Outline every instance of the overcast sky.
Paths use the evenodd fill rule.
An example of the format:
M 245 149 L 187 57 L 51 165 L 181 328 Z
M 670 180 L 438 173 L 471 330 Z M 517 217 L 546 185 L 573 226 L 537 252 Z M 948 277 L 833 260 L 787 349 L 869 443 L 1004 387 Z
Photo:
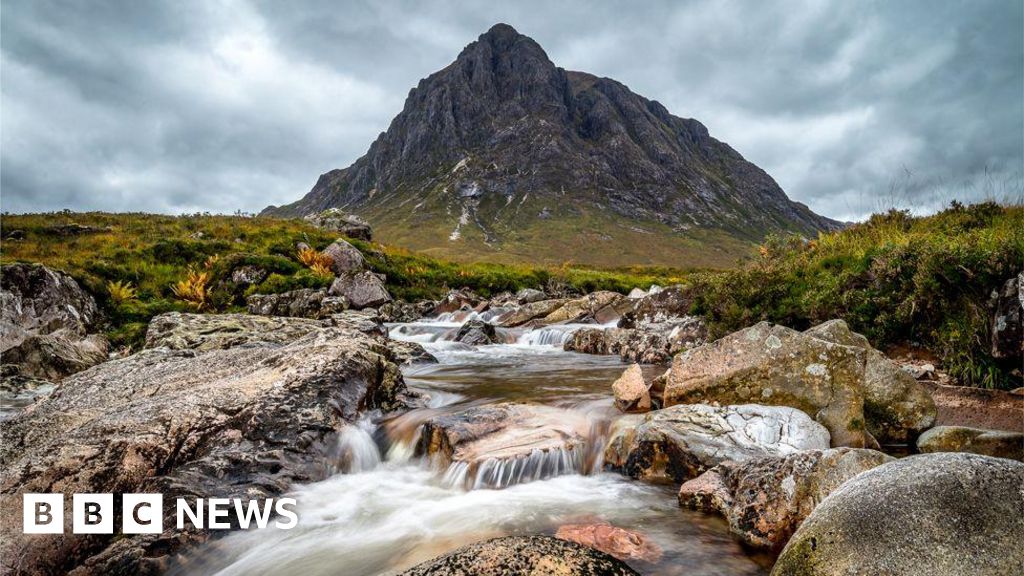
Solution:
M 852 220 L 894 204 L 928 212 L 952 199 L 1019 198 L 1024 170 L 1024 18 L 1020 0 L 945 2 L 931 1 L 751 2 L 405 2 L 67 2 L 3 0 L 0 10 L 0 206 L 7 211 L 91 210 L 171 212 L 257 210 L 297 199 L 310 188 L 321 172 L 350 165 L 389 124 L 417 80 L 449 64 L 464 46 L 497 22 L 507 22 L 539 42 L 558 66 L 618 79 L 643 96 L 660 101 L 675 115 L 699 119 L 717 137 L 769 172 L 791 197 L 830 217 Z

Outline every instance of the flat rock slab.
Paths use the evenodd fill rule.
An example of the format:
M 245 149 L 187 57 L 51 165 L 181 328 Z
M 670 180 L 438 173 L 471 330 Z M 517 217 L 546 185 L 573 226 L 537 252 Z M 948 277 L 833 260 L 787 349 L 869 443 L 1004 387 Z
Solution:
M 460 548 L 452 552 L 421 564 L 403 572 L 401 576 L 636 576 L 636 572 L 623 562 L 601 551 L 572 542 L 547 536 L 512 536 L 489 540 Z
M 783 550 L 772 572 L 772 576 L 846 576 L 852 574 L 884 574 L 888 576 L 1018 576 L 1024 563 L 1024 490 L 1024 463 L 972 454 L 944 453 L 911 456 L 873 468 L 851 479 L 825 498 L 804 521 Z
M 829 434 L 825 428 L 797 409 L 777 406 L 741 405 L 722 407 L 696 404 L 675 406 L 651 412 L 624 425 L 616 426 L 605 452 L 605 464 L 615 469 L 620 469 L 635 478 L 681 482 L 694 477 L 727 460 L 742 461 L 760 457 L 785 455 L 804 450 L 829 448 Z
M 398 408 L 405 387 L 400 374 L 379 341 L 357 332 L 321 328 L 287 344 L 259 344 L 203 351 L 156 348 L 104 363 L 64 380 L 55 392 L 0 424 L 0 573 L 63 573 L 77 566 L 80 574 L 128 574 L 161 572 L 178 549 L 207 538 L 204 532 L 175 530 L 174 503 L 178 496 L 259 498 L 281 494 L 294 483 L 320 480 L 327 471 L 325 454 L 337 430 L 365 410 Z M 71 514 L 64 514 L 68 527 L 63 535 L 28 536 L 21 534 L 21 494 L 34 492 L 93 493 L 159 492 L 164 494 L 164 534 L 119 537 L 75 535 L 70 530 Z M 120 526 L 119 510 L 113 524 Z

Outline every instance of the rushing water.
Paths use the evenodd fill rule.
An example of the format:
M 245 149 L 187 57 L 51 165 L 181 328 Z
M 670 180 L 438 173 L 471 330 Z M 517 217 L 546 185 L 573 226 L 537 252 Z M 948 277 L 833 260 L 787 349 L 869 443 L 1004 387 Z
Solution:
M 472 347 L 449 341 L 467 315 L 389 327 L 393 338 L 421 342 L 440 362 L 406 367 L 406 384 L 428 397 L 428 406 L 380 421 L 366 418 L 342 431 L 337 442 L 336 474 L 320 482 L 296 487 L 290 495 L 298 501 L 299 526 L 291 530 L 268 529 L 235 532 L 206 546 L 175 571 L 180 574 L 265 575 L 390 575 L 460 546 L 486 538 L 512 534 L 552 533 L 565 524 L 603 522 L 642 533 L 664 551 L 656 562 L 629 561 L 639 573 L 654 575 L 767 575 L 770 558 L 749 556 L 729 535 L 723 519 L 678 508 L 673 486 L 651 485 L 602 471 L 600 456 L 614 412 L 609 392 L 610 384 L 624 369 L 618 358 L 562 352 L 561 345 L 576 326 L 502 331 L 506 344 Z M 582 444 L 549 451 L 534 450 L 527 458 L 507 459 L 498 454 L 485 454 L 475 466 L 457 462 L 445 466 L 413 456 L 422 423 L 435 416 L 505 400 L 543 405 L 540 422 L 579 430 Z

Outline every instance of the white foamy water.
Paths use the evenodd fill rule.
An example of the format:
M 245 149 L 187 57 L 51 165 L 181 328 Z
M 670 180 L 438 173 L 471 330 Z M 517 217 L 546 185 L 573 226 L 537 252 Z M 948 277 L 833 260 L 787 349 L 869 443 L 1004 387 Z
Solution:
M 342 472 L 316 483 L 296 487 L 290 495 L 298 502 L 299 525 L 291 530 L 268 529 L 232 533 L 199 549 L 171 574 L 372 576 L 393 574 L 468 543 L 508 534 L 553 534 L 559 526 L 572 523 L 604 522 L 639 531 L 665 551 L 657 564 L 633 564 L 642 574 L 662 576 L 767 575 L 771 560 L 750 558 L 733 539 L 721 518 L 679 509 L 674 487 L 650 485 L 601 471 L 601 457 L 611 414 L 610 384 L 625 367 L 616 357 L 583 355 L 561 351 L 562 342 L 580 325 L 517 331 L 514 343 L 474 347 L 449 341 L 460 325 L 450 320 L 391 325 L 394 338 L 419 342 L 440 360 L 438 364 L 418 364 L 403 368 L 408 386 L 429 398 L 427 406 L 387 420 L 378 430 L 367 418 L 339 432 L 335 469 Z M 500 401 L 543 404 L 590 423 L 584 442 L 553 449 L 531 451 L 526 457 L 483 457 L 470 465 L 457 462 L 442 467 L 414 455 L 423 423 L 435 416 Z

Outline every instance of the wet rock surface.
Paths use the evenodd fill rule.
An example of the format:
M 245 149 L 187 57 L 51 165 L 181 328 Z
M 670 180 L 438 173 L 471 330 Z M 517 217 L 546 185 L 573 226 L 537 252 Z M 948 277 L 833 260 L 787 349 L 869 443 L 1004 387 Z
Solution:
M 601 551 L 572 542 L 547 536 L 511 536 L 489 540 L 466 546 L 407 570 L 400 576 L 539 576 L 543 575 L 576 576 L 637 576 L 636 572 L 623 562 Z
M 749 402 L 796 407 L 811 415 L 829 429 L 833 446 L 865 447 L 875 445 L 871 430 L 888 439 L 905 439 L 930 426 L 934 422 L 935 409 L 930 397 L 920 384 L 874 350 L 864 347 L 858 335 L 849 331 L 841 321 L 833 321 L 804 333 L 763 322 L 709 344 L 683 352 L 675 357 L 665 390 L 665 405 L 701 402 L 734 403 Z
M 573 542 L 604 552 L 620 560 L 638 560 L 649 563 L 657 562 L 662 557 L 662 551 L 660 547 L 640 532 L 618 527 L 605 523 L 595 524 L 570 524 L 559 527 L 555 535 L 556 538 Z
M 327 471 L 323 454 L 336 430 L 366 409 L 393 409 L 403 404 L 404 382 L 380 341 L 358 332 L 329 328 L 315 330 L 286 344 L 260 342 L 229 347 L 217 338 L 197 343 L 198 350 L 149 349 L 122 359 L 112 360 L 63 380 L 59 390 L 0 424 L 0 530 L 0 556 L 6 573 L 59 573 L 77 566 L 77 574 L 128 574 L 161 572 L 180 548 L 207 539 L 204 531 L 175 531 L 174 504 L 176 497 L 218 497 L 261 498 L 278 495 L 294 483 L 321 479 Z M 97 493 L 158 492 L 164 494 L 164 534 L 121 537 L 65 534 L 34 537 L 21 534 L 21 494 L 30 492 Z
M 750 546 L 772 550 L 780 550 L 801 523 L 826 496 L 857 474 L 893 460 L 890 456 L 873 450 L 844 448 L 803 451 L 780 457 L 768 457 L 742 462 L 726 462 L 683 484 L 679 492 L 680 505 L 699 510 L 719 512 L 728 520 L 731 531 Z
M 605 452 L 605 464 L 635 478 L 681 482 L 697 476 L 726 460 L 742 461 L 772 455 L 783 455 L 805 450 L 829 448 L 829 437 L 826 429 L 799 410 L 787 407 L 744 405 L 720 407 L 696 404 L 679 405 L 649 413 L 643 417 L 615 427 Z
M 1015 460 L 1024 461 L 1024 432 L 1018 432 L 972 428 L 959 426 L 937 426 L 923 433 L 917 440 L 917 448 L 922 453 L 945 452 L 965 452 Z
M 455 341 L 474 346 L 478 346 L 498 343 L 502 341 L 499 337 L 494 326 L 486 322 L 479 320 L 472 320 L 463 324 L 458 331 L 455 337 Z
M 450 482 L 471 487 L 502 487 L 531 479 L 541 479 L 566 473 L 587 471 L 595 456 L 587 443 L 591 433 L 591 423 L 578 413 L 546 406 L 508 403 L 500 403 L 472 407 L 430 419 L 423 426 L 416 454 L 427 455 L 441 468 L 449 467 Z
M 884 574 L 894 576 L 929 576 L 937 574 L 952 576 L 1010 576 L 1019 573 L 1024 561 L 1024 513 L 1024 463 L 978 455 L 949 453 L 912 456 L 874 468 L 850 480 L 826 497 L 800 526 L 782 552 L 772 572 L 773 576 L 834 576 L 854 574 Z

